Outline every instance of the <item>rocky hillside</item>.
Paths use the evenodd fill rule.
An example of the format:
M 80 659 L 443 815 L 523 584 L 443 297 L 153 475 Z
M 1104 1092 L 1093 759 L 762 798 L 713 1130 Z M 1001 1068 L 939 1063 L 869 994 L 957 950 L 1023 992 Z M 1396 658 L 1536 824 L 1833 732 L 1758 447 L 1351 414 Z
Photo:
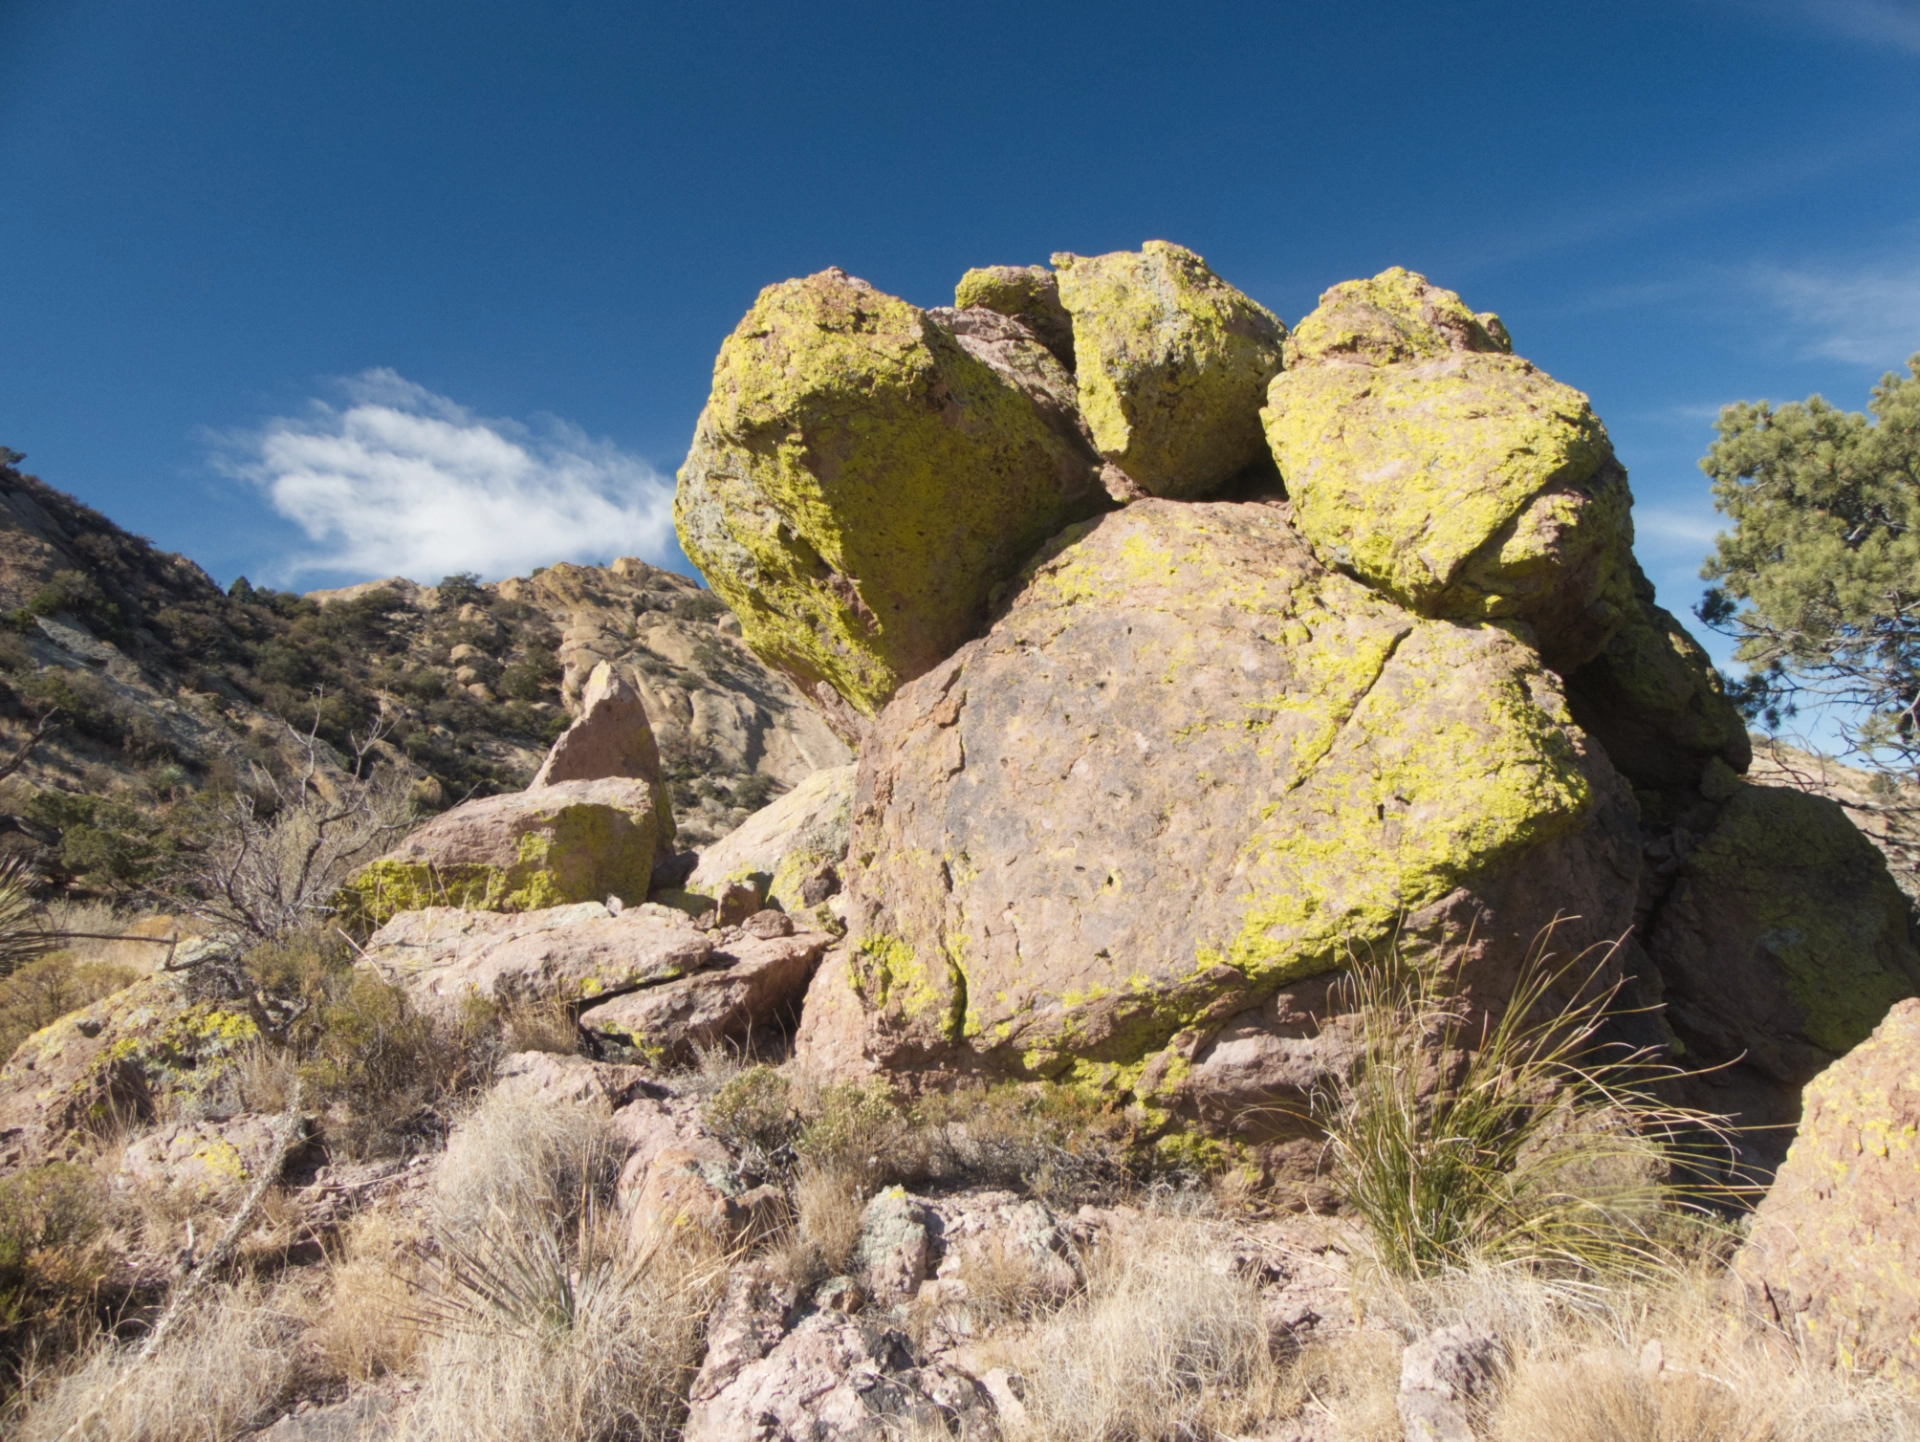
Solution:
M 196 817 L 209 800 L 248 784 L 255 768 L 284 771 L 296 758 L 295 735 L 317 727 L 334 764 L 343 764 L 354 738 L 382 726 L 376 756 L 411 775 L 423 811 L 524 786 L 576 703 L 582 679 L 598 659 L 621 661 L 638 676 L 659 737 L 681 835 L 693 846 L 715 837 L 817 768 L 844 763 L 850 754 L 798 695 L 740 644 L 737 624 L 710 595 L 683 577 L 628 559 L 603 568 L 562 564 L 493 586 L 456 576 L 430 587 L 399 579 L 304 596 L 238 582 L 226 593 L 188 559 L 162 551 L 20 469 L 12 452 L 0 475 L 0 741 L 15 748 L 51 713 L 61 722 L 0 790 L 4 846 L 55 878 L 112 895 L 165 884 L 169 854 L 192 839 Z

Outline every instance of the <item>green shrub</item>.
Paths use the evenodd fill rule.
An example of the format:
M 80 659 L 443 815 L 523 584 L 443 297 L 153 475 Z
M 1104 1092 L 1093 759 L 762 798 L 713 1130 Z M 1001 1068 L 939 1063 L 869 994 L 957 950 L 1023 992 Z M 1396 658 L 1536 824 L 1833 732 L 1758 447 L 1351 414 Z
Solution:
M 766 1165 L 785 1158 L 799 1130 L 799 1121 L 793 1110 L 790 1084 L 784 1076 L 769 1066 L 755 1064 L 727 1081 L 703 1104 L 702 1115 L 709 1131 L 753 1161 Z
M 131 968 L 101 961 L 77 961 L 69 955 L 58 953 L 27 963 L 0 981 L 0 1062 L 9 1057 L 25 1038 L 73 1011 L 88 1006 L 131 983 L 139 974 Z

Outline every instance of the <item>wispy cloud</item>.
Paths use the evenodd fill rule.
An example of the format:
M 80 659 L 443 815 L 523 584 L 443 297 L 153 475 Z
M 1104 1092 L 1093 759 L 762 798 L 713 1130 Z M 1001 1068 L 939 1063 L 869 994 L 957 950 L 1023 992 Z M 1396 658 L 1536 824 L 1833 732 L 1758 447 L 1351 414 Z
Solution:
M 1696 550 L 1702 552 L 1711 549 L 1718 533 L 1724 529 L 1724 524 L 1710 508 L 1704 507 L 1697 511 L 1655 507 L 1635 506 L 1633 516 L 1636 542 L 1641 546 L 1657 550 Z
M 1794 8 L 1815 21 L 1870 42 L 1895 46 L 1913 53 L 1920 53 L 1920 0 L 1796 0 Z
M 300 526 L 315 547 L 282 559 L 282 579 L 318 572 L 371 577 L 400 575 L 428 582 L 464 570 L 492 579 L 562 560 L 600 561 L 627 554 L 659 560 L 671 549 L 671 482 L 642 460 L 563 421 L 548 419 L 536 426 L 479 416 L 383 367 L 337 383 L 342 405 L 315 400 L 303 416 L 275 418 L 257 431 L 219 436 L 216 462 L 224 471 L 260 486 L 277 512 Z
M 1812 351 L 1840 360 L 1869 365 L 1895 365 L 1920 350 L 1920 261 L 1908 260 L 1883 264 L 1819 270 L 1762 266 L 1752 273 L 1755 286 L 1810 334 Z

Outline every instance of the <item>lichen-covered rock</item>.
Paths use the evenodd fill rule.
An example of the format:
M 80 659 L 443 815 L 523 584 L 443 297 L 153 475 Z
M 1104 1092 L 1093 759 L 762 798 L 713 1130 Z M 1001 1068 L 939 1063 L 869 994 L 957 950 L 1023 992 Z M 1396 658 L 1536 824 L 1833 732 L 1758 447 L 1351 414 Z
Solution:
M 1397 267 L 1371 279 L 1334 286 L 1288 340 L 1286 370 L 1272 382 L 1264 417 L 1266 435 L 1296 508 L 1295 523 L 1321 556 L 1425 615 L 1464 619 L 1513 617 L 1530 621 L 1551 664 L 1563 671 L 1591 656 L 1625 618 L 1630 607 L 1631 496 L 1604 430 L 1581 393 L 1554 381 L 1514 354 L 1497 319 L 1473 315 L 1455 295 Z
M 839 871 L 846 858 L 856 767 L 850 764 L 816 773 L 754 815 L 703 854 L 685 889 L 693 895 L 717 899 L 728 884 L 745 883 L 754 887 L 763 901 L 818 925 L 839 925 L 821 914 L 829 897 L 839 890 Z
M 852 735 L 904 681 L 921 674 L 978 631 L 992 589 L 1013 574 L 1045 536 L 1101 501 L 1087 456 L 1038 410 L 1029 395 L 923 312 L 835 269 L 767 288 L 719 353 L 712 390 L 675 492 L 675 517 L 682 548 L 740 620 L 742 635 L 756 653 L 829 708 Z
M 355 906 L 376 925 L 403 911 L 446 905 L 489 911 L 527 911 L 611 897 L 633 904 L 647 899 L 655 856 L 673 837 L 660 786 L 636 776 L 562 782 L 462 803 L 419 827 L 388 855 L 357 872 L 346 888 Z
M 592 781 L 607 778 L 642 779 L 652 785 L 659 824 L 658 844 L 663 850 L 675 832 L 668 794 L 662 780 L 660 754 L 641 693 L 631 679 L 603 660 L 594 666 L 583 689 L 579 716 L 556 740 L 528 789 L 539 789 L 570 781 Z
M 359 962 L 406 990 L 411 1003 L 424 1014 L 453 1017 L 472 995 L 495 1000 L 560 998 L 570 1000 L 612 996 L 646 985 L 663 983 L 719 963 L 713 940 L 681 912 L 655 905 L 628 907 L 615 916 L 599 901 L 518 913 L 489 913 L 454 907 L 432 907 L 396 914 L 368 940 Z
M 231 1193 L 253 1182 L 278 1150 L 279 1138 L 273 1117 L 243 1113 L 222 1121 L 186 1121 L 163 1126 L 134 1140 L 126 1148 L 115 1180 L 121 1185 L 153 1189 L 190 1202 L 201 1202 Z
M 771 1029 L 790 1030 L 815 967 L 832 938 L 818 931 L 760 938 L 744 932 L 717 948 L 708 969 L 638 989 L 582 1011 L 578 1024 L 599 1042 L 625 1048 L 656 1066 L 685 1065 L 695 1060 L 699 1049 L 731 1043 L 746 1045 L 767 1039 Z
M 1895 1004 L 1869 1038 L 1813 1080 L 1805 1089 L 1803 1117 L 1785 1162 L 1754 1218 L 1752 1229 L 1733 1266 L 1762 1322 L 1784 1327 L 1809 1357 L 1850 1370 L 1920 1376 L 1920 1138 L 1920 1000 Z
M 1050 269 L 1040 266 L 991 266 L 968 270 L 955 287 L 955 309 L 981 308 L 1018 320 L 1070 371 L 1075 367 L 1072 318 L 1061 303 L 1057 279 Z
M 927 1209 L 897 1185 L 874 1195 L 864 1211 L 854 1259 L 865 1281 L 868 1296 L 880 1305 L 896 1305 L 913 1297 L 927 1276 L 930 1251 Z
M 156 973 L 53 1023 L 25 1039 L 0 1071 L 0 1173 L 66 1155 L 78 1133 L 151 1116 L 161 1100 L 189 1108 L 230 1080 L 236 1062 L 260 1037 L 259 1027 L 242 1002 L 195 998 L 184 973 Z M 190 964 L 198 950 L 231 945 L 222 939 L 202 939 L 182 946 L 178 961 Z
M 1738 774 L 1747 770 L 1753 756 L 1745 723 L 1707 654 L 1675 618 L 1652 602 L 1652 588 L 1633 566 L 1636 596 L 1624 623 L 1593 658 L 1567 677 L 1568 701 L 1579 724 L 1602 744 L 1617 767 L 1637 786 L 1653 790 L 1695 786 L 1711 760 L 1718 758 Z
M 1535 933 L 1561 912 L 1579 916 L 1560 937 L 1571 948 L 1627 930 L 1640 845 L 1625 784 L 1570 722 L 1554 678 L 1507 629 L 1421 620 L 1317 562 L 1276 505 L 1146 501 L 1068 531 L 1039 559 L 992 632 L 895 697 L 863 750 L 850 847 L 847 961 L 822 968 L 806 1003 L 800 1051 L 830 1065 L 1074 1078 L 1110 1089 L 1171 1098 L 1220 1028 L 1282 990 L 1339 969 L 1353 946 L 1429 949 L 1473 991 L 1502 997 Z
M 1265 455 L 1259 414 L 1270 381 L 1280 371 L 1285 327 L 1271 313 L 1213 274 L 1199 255 L 1166 241 L 1148 241 L 1141 251 L 1082 257 L 1064 253 L 1053 256 L 1060 300 L 1072 319 L 1080 407 L 1100 453 L 1151 495 L 1185 499 L 1205 496 Z
M 1684 851 L 1668 894 L 1655 913 L 1645 943 L 1665 982 L 1668 1020 L 1688 1046 L 1693 1065 L 1718 1066 L 1741 1058 L 1790 1097 L 1831 1062 L 1860 1044 L 1896 1002 L 1920 992 L 1920 960 L 1909 929 L 1909 908 L 1879 853 L 1833 801 L 1791 789 L 1741 784 L 1721 768 L 1730 795 L 1713 829 Z

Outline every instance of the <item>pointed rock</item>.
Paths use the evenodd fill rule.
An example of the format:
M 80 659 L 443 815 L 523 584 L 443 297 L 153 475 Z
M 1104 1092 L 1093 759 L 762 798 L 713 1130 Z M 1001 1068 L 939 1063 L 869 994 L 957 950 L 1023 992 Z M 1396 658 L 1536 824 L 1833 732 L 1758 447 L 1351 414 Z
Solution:
M 661 780 L 659 751 L 641 694 L 632 681 L 603 660 L 594 667 L 583 690 L 579 717 L 554 743 L 529 789 L 537 789 L 568 781 L 590 781 L 612 777 L 644 779 L 659 787 Z

